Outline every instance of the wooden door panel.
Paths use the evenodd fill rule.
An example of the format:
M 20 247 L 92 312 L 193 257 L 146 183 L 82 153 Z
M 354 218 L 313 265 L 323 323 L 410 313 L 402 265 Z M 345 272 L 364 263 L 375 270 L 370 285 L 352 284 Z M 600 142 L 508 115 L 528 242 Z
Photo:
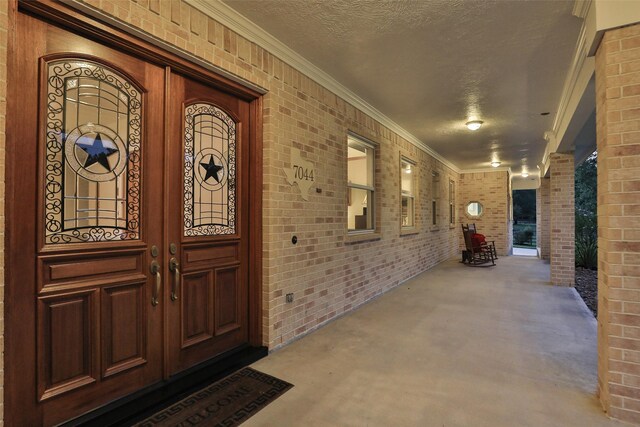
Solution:
M 101 317 L 101 345 L 103 350 L 102 361 L 102 374 L 103 378 L 129 370 L 147 362 L 146 357 L 146 341 L 147 329 L 144 317 L 146 300 L 144 289 L 145 281 L 133 284 L 109 287 L 102 287 L 101 304 L 102 308 Z
M 43 401 L 96 382 L 98 378 L 96 373 L 97 347 L 96 333 L 97 319 L 92 316 L 96 304 L 95 291 L 90 291 L 70 293 L 38 298 L 39 329 L 38 342 L 41 350 L 38 354 L 38 400 Z
M 180 214 L 172 215 L 169 228 L 169 242 L 176 244 L 177 252 L 175 256 L 182 268 L 182 283 L 181 298 L 169 304 L 169 333 L 168 337 L 169 372 L 175 373 L 235 348 L 248 342 L 248 317 L 249 215 L 248 170 L 249 136 L 247 132 L 249 120 L 249 103 L 177 74 L 171 73 L 168 111 L 170 140 L 182 143 L 171 145 L 169 153 L 169 194 L 170 206 L 178 206 Z
M 19 323 L 26 325 L 19 333 L 20 351 L 11 352 L 7 360 L 20 364 L 19 374 L 11 373 L 12 392 L 7 402 L 19 404 L 23 425 L 50 425 L 62 422 L 162 379 L 162 307 L 150 305 L 155 283 L 149 269 L 151 244 L 163 245 L 163 194 L 156 185 L 162 183 L 163 145 L 163 110 L 149 107 L 163 104 L 165 70 L 22 13 L 17 14 L 18 61 L 13 64 L 13 74 L 20 76 L 19 90 L 12 88 L 14 122 L 11 128 L 9 155 L 14 168 L 10 179 L 19 180 L 19 197 L 12 196 L 11 262 L 16 276 L 9 276 L 11 305 L 19 308 L 7 317 L 13 327 Z M 156 260 L 163 265 L 162 253 Z
M 145 261 L 145 250 L 127 250 L 129 251 L 85 253 L 75 253 L 60 255 L 49 255 L 39 257 L 38 281 L 42 287 L 40 291 L 45 290 L 50 291 L 64 289 L 70 287 L 103 285 L 125 281 L 146 279 L 147 275 Z
M 249 177 L 249 142 L 260 145 L 260 137 L 248 133 L 258 123 L 260 103 L 250 103 L 258 94 L 226 81 L 221 85 L 231 92 L 225 93 L 141 59 L 145 55 L 130 55 L 95 40 L 128 50 L 133 40 L 112 38 L 113 31 L 95 32 L 96 25 L 76 25 L 67 16 L 49 16 L 46 10 L 64 8 L 55 2 L 44 7 L 46 21 L 37 19 L 39 3 L 24 3 L 15 15 L 15 38 L 11 38 L 10 73 L 8 91 L 7 168 L 8 189 L 7 224 L 7 392 L 5 396 L 7 419 L 12 425 L 55 425 L 162 380 L 164 374 L 177 373 L 249 342 L 249 231 L 261 228 L 249 223 L 250 207 L 259 220 L 259 192 L 252 193 L 254 205 L 249 205 L 249 182 L 261 182 L 259 177 Z M 235 129 L 235 151 L 200 153 L 196 163 L 198 185 L 211 189 L 224 180 L 229 196 L 223 216 L 209 208 L 220 201 L 202 193 L 194 203 L 209 204 L 198 211 L 201 221 L 188 227 L 185 221 L 185 192 L 184 109 L 195 104 L 224 120 L 223 126 Z M 139 118 L 121 123 L 118 106 L 96 114 L 93 120 L 80 96 L 99 97 L 105 92 L 112 105 L 137 99 Z M 259 346 L 259 285 L 255 285 L 252 300 L 254 312 L 251 343 Z M 163 281 L 158 305 L 151 305 L 157 283 L 149 268 L 153 260 L 159 264 Z M 171 58 L 177 69 L 199 79 L 213 75 Z M 95 183 L 111 181 L 110 173 L 134 181 L 112 187 Z M 164 54 L 151 48 L 146 58 L 157 64 Z M 119 125 L 133 129 L 131 135 L 119 139 Z M 57 25 L 69 26 L 89 36 L 77 36 Z M 236 164 L 218 168 L 222 162 L 235 156 Z M 260 175 L 260 147 L 253 155 Z M 180 272 L 168 269 L 173 256 Z M 122 205 L 123 193 L 134 202 Z M 87 77 L 98 78 L 91 84 L 81 81 Z M 76 121 L 73 126 L 64 124 L 67 119 Z M 77 97 L 65 95 L 77 89 Z M 74 111 L 66 107 L 79 104 Z
M 214 320 L 213 301 L 214 297 L 213 286 L 213 275 L 211 271 L 206 271 L 202 272 L 194 272 L 183 275 L 183 285 L 181 295 L 181 306 L 182 314 L 180 322 L 182 326 L 182 339 L 181 348 L 185 349 L 211 339 L 214 337 Z
M 48 265 L 48 276 L 51 281 L 56 281 L 73 278 L 104 275 L 106 273 L 115 274 L 129 273 L 133 271 L 137 272 L 141 272 L 141 264 L 138 256 L 114 256 L 110 254 L 106 256 L 102 255 L 91 260 L 75 261 L 63 264 L 61 263 L 56 263 Z
M 230 243 L 224 243 L 213 246 L 189 245 L 183 248 L 183 263 L 185 270 L 198 269 L 210 267 L 213 265 L 223 265 L 233 263 L 238 263 L 240 260 L 240 245 L 234 241 Z
M 218 336 L 234 331 L 242 327 L 241 313 L 243 308 L 240 291 L 241 284 L 239 281 L 238 266 L 221 268 L 215 270 L 215 334 Z

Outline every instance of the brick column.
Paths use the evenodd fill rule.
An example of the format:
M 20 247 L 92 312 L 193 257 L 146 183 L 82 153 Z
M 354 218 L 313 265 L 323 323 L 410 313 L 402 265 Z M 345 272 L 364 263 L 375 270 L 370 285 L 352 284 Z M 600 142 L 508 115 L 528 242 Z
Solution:
M 632 26 L 607 31 L 596 53 L 596 90 L 598 169 L 598 395 L 604 408 L 612 417 L 635 423 L 640 423 L 640 235 L 640 23 Z
M 553 285 L 565 286 L 575 286 L 575 220 L 574 157 L 573 153 L 552 153 L 550 157 L 550 171 L 551 175 L 550 182 L 550 247 L 551 281 Z
M 536 191 L 536 221 L 537 243 L 538 254 L 541 259 L 546 260 L 550 259 L 550 178 L 541 178 L 540 186 Z

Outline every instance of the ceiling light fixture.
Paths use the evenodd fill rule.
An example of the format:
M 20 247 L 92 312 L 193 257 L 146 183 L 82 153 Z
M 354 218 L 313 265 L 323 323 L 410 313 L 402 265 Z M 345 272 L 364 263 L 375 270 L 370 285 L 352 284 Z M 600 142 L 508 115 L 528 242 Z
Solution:
M 501 162 L 497 161 L 492 161 L 491 164 L 492 167 L 496 168 L 500 166 L 501 164 Z
M 527 178 L 529 176 L 528 172 L 524 171 L 521 174 L 521 175 L 523 178 Z
M 482 126 L 483 122 L 484 121 L 477 120 L 467 121 L 466 125 L 468 129 L 473 131 L 477 130 Z

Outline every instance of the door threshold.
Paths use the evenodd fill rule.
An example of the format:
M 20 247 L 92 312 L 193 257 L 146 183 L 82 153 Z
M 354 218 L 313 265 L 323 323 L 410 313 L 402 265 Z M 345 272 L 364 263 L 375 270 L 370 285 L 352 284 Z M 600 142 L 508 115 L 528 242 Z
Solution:
M 108 427 L 113 426 L 129 426 L 146 418 L 159 410 L 180 400 L 206 385 L 216 381 L 266 356 L 269 350 L 265 347 L 252 347 L 247 345 L 233 350 L 208 361 L 188 369 L 164 381 L 154 384 L 125 397 L 116 400 L 99 408 L 59 425 L 63 427 L 82 426 Z

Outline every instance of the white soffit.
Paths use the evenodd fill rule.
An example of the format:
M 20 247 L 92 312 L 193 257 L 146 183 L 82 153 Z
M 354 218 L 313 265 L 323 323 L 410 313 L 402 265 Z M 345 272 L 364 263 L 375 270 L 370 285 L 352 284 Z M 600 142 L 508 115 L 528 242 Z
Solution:
M 545 164 L 549 154 L 557 151 L 561 144 L 565 146 L 571 145 L 574 141 L 566 141 L 565 137 L 571 122 L 577 120 L 583 123 L 588 119 L 591 111 L 583 106 L 579 111 L 580 103 L 586 98 L 590 99 L 594 96 L 584 92 L 592 89 L 589 84 L 595 72 L 595 59 L 587 57 L 591 44 L 590 40 L 595 32 L 595 18 L 591 0 L 576 0 L 573 11 L 574 15 L 583 19 L 582 25 L 575 49 L 572 61 L 565 80 L 559 105 L 554 121 L 552 130 L 545 135 L 548 145 L 540 164 Z M 574 117 L 576 113 L 580 113 L 583 117 Z M 569 138 L 576 136 L 570 133 Z M 595 109 L 595 101 L 592 108 Z
M 540 185 L 540 177 L 536 175 L 537 176 L 530 176 L 527 178 L 521 178 L 517 179 L 517 176 L 513 176 L 512 183 L 512 190 L 533 190 L 537 189 Z
M 419 139 L 325 72 L 264 30 L 259 26 L 219 0 L 183 0 L 188 4 L 250 41 L 258 45 L 291 66 L 334 93 L 358 109 L 362 111 L 409 142 L 426 152 L 459 174 L 462 170 Z

